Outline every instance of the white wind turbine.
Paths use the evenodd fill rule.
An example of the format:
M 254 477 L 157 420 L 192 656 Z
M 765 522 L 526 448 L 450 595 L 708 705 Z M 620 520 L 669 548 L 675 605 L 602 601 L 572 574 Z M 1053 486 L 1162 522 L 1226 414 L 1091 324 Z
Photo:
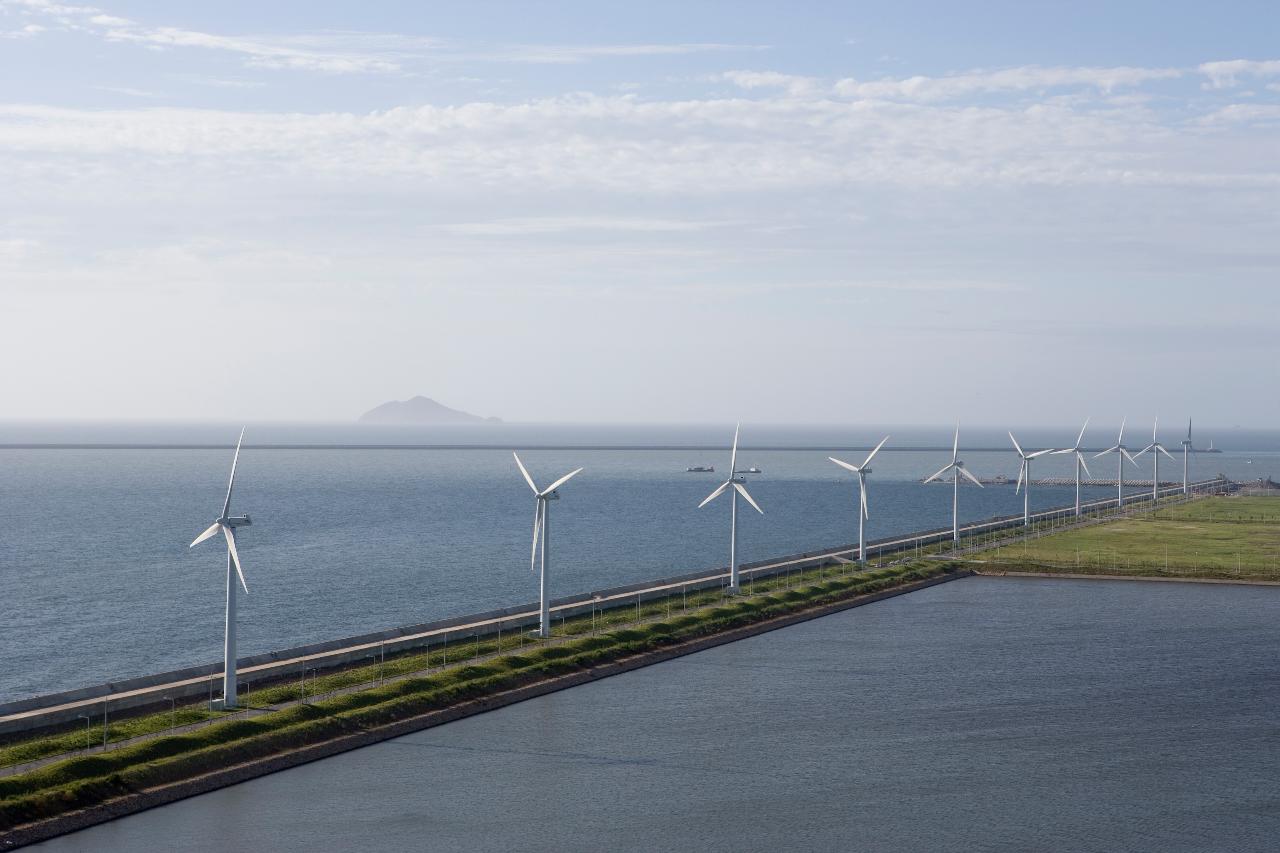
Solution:
M 1095 455 L 1095 459 L 1114 452 L 1118 457 L 1117 480 L 1117 507 L 1123 507 L 1123 463 L 1126 458 L 1136 467 L 1137 463 L 1123 444 L 1123 436 L 1127 417 L 1122 420 L 1117 444 Z
M 243 428 L 235 450 L 228 487 L 221 514 L 216 520 L 190 544 L 189 548 L 209 539 L 221 531 L 226 541 L 227 549 L 226 606 L 224 648 L 224 664 L 223 709 L 237 708 L 238 688 L 236 671 L 237 655 L 236 632 L 236 613 L 237 593 L 235 581 L 237 575 L 244 592 L 248 593 L 237 549 L 234 528 L 252 524 L 249 515 L 232 517 L 228 515 L 238 458 L 244 433 Z
M 1183 494 L 1189 494 L 1189 455 L 1192 449 L 1191 426 L 1191 420 L 1189 417 L 1187 434 L 1186 438 L 1181 442 L 1183 450 Z
M 963 462 L 958 459 L 958 439 L 959 427 L 957 423 L 955 434 L 952 459 L 950 463 L 928 478 L 923 482 L 928 483 L 938 479 L 950 471 L 953 475 L 953 541 L 959 543 L 958 510 L 958 487 L 961 475 L 965 477 L 981 488 L 983 484 L 965 468 Z
M 513 450 L 513 455 L 521 473 L 535 495 L 535 512 L 531 556 L 531 571 L 538 571 L 538 560 L 539 542 L 541 541 L 540 610 L 539 637 L 550 637 L 551 629 L 548 590 L 549 547 L 548 502 L 559 499 L 557 489 L 584 469 L 578 468 L 565 475 L 545 489 L 539 490 L 517 454 Z
M 890 436 L 886 436 L 868 455 L 861 466 L 856 466 L 833 457 L 828 457 L 830 461 L 856 474 L 858 478 L 860 496 L 858 552 L 859 562 L 867 563 L 865 539 L 865 521 L 869 519 L 866 485 L 866 475 L 872 472 L 868 466 L 875 455 L 888 440 Z
M 1085 422 L 1073 447 L 1052 451 L 1056 455 L 1073 453 L 1075 457 L 1075 516 L 1081 516 L 1081 499 L 1080 495 L 1081 481 L 1080 475 L 1082 467 L 1086 475 L 1091 476 L 1086 464 L 1084 454 L 1081 449 L 1083 436 L 1089 422 L 1089 417 Z
M 703 507 L 731 488 L 730 573 L 729 593 L 736 593 L 740 591 L 739 572 L 737 557 L 737 498 L 740 493 L 755 510 L 763 515 L 762 510 L 751 497 L 743 484 L 744 478 L 737 476 L 736 465 L 737 446 L 740 427 L 740 423 L 735 428 L 728 479 L 718 487 L 699 504 L 698 508 Z
M 1158 417 L 1153 426 L 1152 443 L 1138 452 L 1137 457 L 1151 451 L 1153 458 L 1153 480 L 1152 495 L 1153 505 L 1157 504 L 1159 497 L 1159 454 L 1162 453 L 1173 461 L 1174 457 L 1158 441 L 1157 435 L 1158 429 Z
M 1017 486 L 1014 493 L 1017 494 L 1018 490 L 1022 490 L 1024 498 L 1024 526 L 1030 526 L 1029 500 L 1030 482 L 1030 464 L 1032 460 L 1040 456 L 1053 452 L 1052 448 L 1040 450 L 1029 454 L 1023 451 L 1013 434 L 1009 431 L 1009 436 L 1020 458 L 1020 465 Z

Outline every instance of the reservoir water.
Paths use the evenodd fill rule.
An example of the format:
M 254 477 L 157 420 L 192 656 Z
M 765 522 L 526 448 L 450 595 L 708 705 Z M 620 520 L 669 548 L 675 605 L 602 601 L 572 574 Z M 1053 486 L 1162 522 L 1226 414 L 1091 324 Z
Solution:
M 490 851 L 701 850 L 1267 851 L 1280 836 L 1280 589 L 1162 583 L 968 578 L 491 712 L 106 824 L 33 848 L 47 851 L 234 850 Z
M 237 534 L 251 594 L 240 598 L 240 652 L 246 655 L 537 599 L 537 581 L 528 568 L 533 499 L 506 450 L 248 449 L 241 460 L 232 512 L 251 514 L 253 525 Z M 220 510 L 231 456 L 229 449 L 0 449 L 0 701 L 221 660 L 225 553 L 217 541 L 186 549 Z M 541 484 L 579 466 L 585 467 L 553 507 L 553 595 L 564 595 L 723 565 L 727 562 L 728 508 L 722 501 L 697 510 L 728 464 L 726 450 L 530 450 L 521 454 Z M 746 562 L 856 541 L 856 478 L 827 461 L 828 451 L 804 450 L 744 451 L 740 464 L 763 469 L 747 483 L 766 515 L 749 514 L 740 524 L 740 554 Z M 917 482 L 947 462 L 950 452 L 897 449 L 878 455 L 870 481 L 871 539 L 950 524 L 951 489 Z M 671 444 L 729 442 L 730 429 L 620 428 L 507 428 L 441 432 L 425 440 L 470 443 L 510 441 L 512 447 L 555 443 L 620 444 L 645 440 Z M 19 430 L 0 427 L 3 441 L 230 442 L 236 432 L 226 427 Z M 873 444 L 885 433 L 878 430 L 766 430 L 745 427 L 743 441 L 774 445 Z M 1191 476 L 1256 476 L 1280 469 L 1275 451 L 1193 456 Z M 967 520 L 1020 512 L 1022 503 L 1011 485 L 963 489 L 960 515 Z M 248 440 L 280 442 L 372 441 L 368 432 L 257 428 Z M 1009 451 L 965 453 L 968 467 L 981 476 L 1017 475 L 1017 457 Z M 1038 487 L 1032 491 L 1033 507 L 1065 505 L 1074 497 L 1070 487 Z M 894 444 L 949 441 L 949 428 L 895 434 Z M 1069 457 L 1036 459 L 1035 476 L 1070 476 Z M 995 430 L 965 432 L 974 444 L 996 448 L 1008 438 Z M 1028 447 L 1075 439 L 1075 435 L 1020 434 Z M 422 433 L 376 433 L 375 439 L 392 443 L 424 440 Z M 716 474 L 686 473 L 687 466 L 717 465 Z M 1112 466 L 1097 459 L 1093 474 L 1114 477 Z M 1085 497 L 1111 496 L 1112 489 L 1094 488 Z M 1165 462 L 1170 476 L 1180 477 L 1180 466 Z M 856 463 L 863 453 L 835 452 Z M 1149 476 L 1149 469 L 1129 469 L 1129 476 Z

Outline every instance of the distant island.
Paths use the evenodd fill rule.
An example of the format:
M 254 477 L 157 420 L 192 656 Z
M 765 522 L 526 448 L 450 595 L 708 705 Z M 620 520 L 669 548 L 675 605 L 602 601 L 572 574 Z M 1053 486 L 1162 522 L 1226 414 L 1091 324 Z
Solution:
M 360 416 L 357 422 L 369 424 L 418 425 L 441 424 L 486 423 L 501 423 L 501 419 L 494 417 L 483 417 L 451 408 L 425 396 L 416 396 L 404 401 L 391 401 L 378 406 Z

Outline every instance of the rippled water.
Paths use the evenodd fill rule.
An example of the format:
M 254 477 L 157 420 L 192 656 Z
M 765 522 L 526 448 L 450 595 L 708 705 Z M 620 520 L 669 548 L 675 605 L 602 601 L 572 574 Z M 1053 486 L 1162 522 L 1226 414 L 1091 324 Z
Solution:
M 528 563 L 533 501 L 507 450 L 275 450 L 247 449 L 242 458 L 232 510 L 251 514 L 254 524 L 239 534 L 251 594 L 240 598 L 241 654 L 249 654 L 536 599 L 537 585 Z M 0 701 L 118 678 L 221 660 L 224 554 L 216 541 L 189 552 L 186 546 L 218 514 L 230 461 L 229 450 L 0 450 Z M 534 450 L 522 455 L 542 484 L 580 465 L 587 469 L 565 488 L 553 511 L 553 595 L 564 595 L 726 564 L 729 510 L 724 502 L 695 509 L 722 475 L 685 473 L 691 464 L 727 465 L 727 451 Z M 740 530 L 741 558 L 748 561 L 855 541 L 855 479 L 827 461 L 824 451 L 745 451 L 740 463 L 761 467 L 748 486 L 767 514 L 744 517 Z M 871 479 L 871 538 L 949 525 L 951 489 L 915 482 L 944 464 L 949 454 L 900 450 L 878 456 Z M 963 490 L 961 516 L 970 520 L 1021 511 L 1021 500 L 1010 486 Z M 1017 474 L 1016 458 L 1011 451 L 966 453 L 969 468 L 984 476 Z M 1239 453 L 1194 458 L 1193 476 L 1258 470 Z M 1035 507 L 1067 504 L 1072 488 L 1034 488 Z M 1071 473 L 1065 456 L 1036 460 L 1036 476 Z M 559 433 L 549 429 L 523 436 L 531 443 L 554 441 Z M 658 432 L 662 440 L 709 440 L 706 431 L 686 436 Z M 773 441 L 809 441 L 815 436 L 804 433 L 764 436 Z M 848 443 L 873 443 L 879 434 L 849 435 Z M 175 437 L 111 433 L 112 440 Z M 641 429 L 604 437 L 642 438 Z M 1088 496 L 1110 496 L 1111 489 L 1089 489 Z M 1273 452 L 1256 459 L 1280 462 Z
M 103 825 L 33 849 L 54 850 L 432 850 L 878 850 L 1268 851 L 1280 836 L 1280 589 L 1206 585 L 972 578 L 921 591 L 481 715 Z

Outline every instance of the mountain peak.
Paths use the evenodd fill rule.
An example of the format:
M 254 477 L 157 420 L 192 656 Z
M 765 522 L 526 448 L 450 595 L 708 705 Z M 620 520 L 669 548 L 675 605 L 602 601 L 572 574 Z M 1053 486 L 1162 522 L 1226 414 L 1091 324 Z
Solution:
M 428 397 L 419 395 L 403 401 L 391 401 L 378 406 L 360 416 L 358 423 L 381 424 L 414 425 L 501 422 L 499 418 L 493 417 L 486 418 L 448 407 Z

